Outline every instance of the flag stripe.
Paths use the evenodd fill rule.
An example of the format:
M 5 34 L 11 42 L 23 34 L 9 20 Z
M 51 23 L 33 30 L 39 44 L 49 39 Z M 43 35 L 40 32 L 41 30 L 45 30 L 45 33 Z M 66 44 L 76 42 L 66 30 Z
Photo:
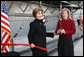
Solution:
M 5 48 L 5 51 L 8 52 L 8 50 L 9 49 Z M 7 46 L 6 45 L 6 47 L 7 47 Z
M 1 14 L 1 18 L 2 17 L 8 21 L 9 21 L 8 18 Z
M 5 33 L 2 37 L 2 43 L 5 37 L 6 37 L 7 33 Z
M 1 24 L 1 28 L 2 28 L 8 32 L 10 33 L 10 30 L 9 30 L 3 26 Z
M 4 44 L 7 39 L 9 35 L 7 33 L 2 42 L 2 44 L 3 42 Z
M 7 42 L 10 44 L 11 42 L 12 41 Z M 4 42 L 4 38 L 3 36 L 3 40 Z M 11 46 L 6 46 L 9 47 Z M 6 33 L 5 32 L 5 34 L 6 34 Z M 2 47 L 1 46 L 1 48 L 2 48 Z M 7 47 L 7 49 L 8 49 L 8 48 Z
M 45 21 L 44 19 L 43 21 Z
M 10 44 L 11 44 L 11 41 L 7 42 Z M 8 46 L 9 48 L 11 47 L 9 46 Z
M 4 36 L 5 32 L 6 31 L 2 31 L 2 38 Z
M 10 36 L 8 36 L 8 37 L 4 43 L 8 43 L 8 42 L 10 38 Z M 4 44 L 2 47 L 2 53 L 6 47 Z
M 10 28 L 3 23 L 1 21 L 1 26 L 5 27 L 6 29 L 10 31 Z
M 3 20 L 5 22 L 9 24 L 8 20 L 7 20 L 2 17 L 1 16 L 1 20 Z
M 1 12 L 1 15 L 5 16 L 7 19 L 8 21 L 8 17 L 5 13 Z
M 7 49 L 7 53 L 9 51 L 9 47 L 7 45 L 5 49 L 6 51 Z
M 9 51 L 9 48 L 8 50 L 7 45 L 4 51 L 3 50 L 4 53 Z
M 8 42 L 9 43 L 11 41 L 8 41 L 10 39 L 7 39 L 5 38 L 2 43 L 5 43 L 7 40 Z M 10 38 L 9 35 L 9 34 L 5 37 Z M 9 46 L 8 45 L 8 47 L 9 47 Z
M 5 53 L 6 53 L 5 49 L 4 52 Z
M 9 24 L 8 24 L 2 20 L 1 21 L 2 23 L 9 27 L 10 27 Z

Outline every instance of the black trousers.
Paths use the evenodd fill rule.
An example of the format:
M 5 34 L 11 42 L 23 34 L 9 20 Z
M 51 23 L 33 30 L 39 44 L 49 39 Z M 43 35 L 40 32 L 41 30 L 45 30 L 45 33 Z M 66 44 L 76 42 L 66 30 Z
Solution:
M 59 39 L 58 42 L 58 56 L 74 56 L 74 48 L 72 38 L 67 38 L 69 39 L 66 38 L 62 38 L 64 39 Z

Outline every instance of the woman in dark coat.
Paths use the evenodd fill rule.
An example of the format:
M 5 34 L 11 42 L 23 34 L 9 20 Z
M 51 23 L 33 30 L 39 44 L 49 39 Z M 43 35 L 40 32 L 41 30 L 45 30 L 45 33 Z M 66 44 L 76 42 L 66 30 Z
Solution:
M 34 21 L 30 23 L 30 28 L 28 36 L 29 42 L 29 44 L 35 45 L 41 47 L 46 48 L 46 36 L 51 37 L 55 36 L 52 34 L 54 33 L 46 33 L 46 28 L 41 18 L 43 13 L 43 10 L 39 8 L 35 8 L 33 11 L 33 15 L 35 18 L 35 20 Z M 48 56 L 47 52 L 43 50 L 35 48 L 31 48 L 33 56 Z

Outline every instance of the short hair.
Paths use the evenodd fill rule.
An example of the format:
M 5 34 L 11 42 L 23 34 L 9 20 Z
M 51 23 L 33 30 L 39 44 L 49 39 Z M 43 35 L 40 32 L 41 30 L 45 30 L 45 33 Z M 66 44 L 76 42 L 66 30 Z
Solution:
M 43 10 L 39 8 L 34 8 L 33 12 L 32 13 L 35 18 L 36 18 L 36 15 L 40 10 L 43 14 Z
M 62 9 L 62 10 L 60 14 L 60 15 L 62 19 L 62 15 L 63 11 L 67 11 L 68 13 L 68 18 L 66 19 L 71 19 L 71 14 L 69 9 L 66 8 Z

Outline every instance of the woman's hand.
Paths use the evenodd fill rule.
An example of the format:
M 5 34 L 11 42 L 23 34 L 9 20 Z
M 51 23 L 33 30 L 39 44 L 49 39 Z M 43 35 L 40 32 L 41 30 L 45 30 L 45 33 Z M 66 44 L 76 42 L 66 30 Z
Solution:
M 60 28 L 57 32 L 57 34 L 60 34 L 61 30 Z
M 31 46 L 32 44 L 31 48 L 34 48 L 35 46 L 32 42 Z
M 53 31 L 53 35 L 56 35 L 55 31 L 54 33 Z
M 59 29 L 57 32 L 57 34 L 65 34 L 65 30 L 63 29 Z
M 53 31 L 53 35 L 56 36 L 58 34 L 54 32 Z
M 65 34 L 65 30 L 63 29 L 60 31 Z

